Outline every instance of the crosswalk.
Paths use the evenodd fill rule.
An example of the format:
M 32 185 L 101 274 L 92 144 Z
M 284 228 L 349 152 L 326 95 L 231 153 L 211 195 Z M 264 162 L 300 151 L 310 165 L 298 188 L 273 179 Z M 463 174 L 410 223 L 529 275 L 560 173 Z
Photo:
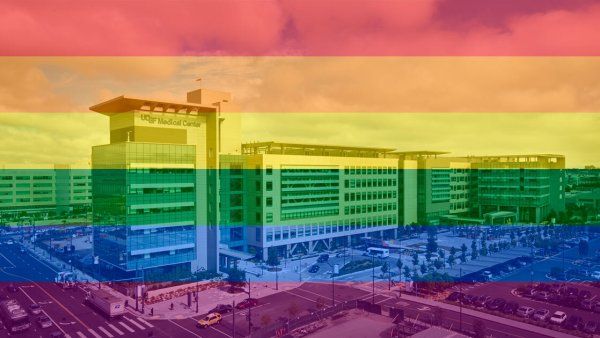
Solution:
M 148 328 L 152 328 L 155 326 L 142 318 L 135 318 L 133 319 L 125 316 L 117 320 L 114 320 L 110 323 L 107 322 L 104 326 L 100 326 L 88 329 L 87 332 L 76 331 L 75 336 L 70 335 L 66 335 L 66 338 L 114 338 L 119 336 L 123 336 L 128 333 L 134 333 L 138 331 L 143 331 Z

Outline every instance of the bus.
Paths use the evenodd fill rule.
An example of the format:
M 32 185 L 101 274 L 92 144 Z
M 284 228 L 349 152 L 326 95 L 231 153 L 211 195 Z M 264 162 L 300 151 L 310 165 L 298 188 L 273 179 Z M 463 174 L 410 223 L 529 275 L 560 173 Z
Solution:
M 14 298 L 9 300 L 5 300 L 0 302 L 0 315 L 4 324 L 4 325 L 9 332 L 14 333 L 27 330 L 29 329 L 31 325 L 27 311 L 21 307 L 21 306 Z
M 374 247 L 369 247 L 367 250 L 367 255 L 369 256 L 373 256 L 379 258 L 387 258 L 390 256 L 390 252 L 389 249 L 380 248 Z

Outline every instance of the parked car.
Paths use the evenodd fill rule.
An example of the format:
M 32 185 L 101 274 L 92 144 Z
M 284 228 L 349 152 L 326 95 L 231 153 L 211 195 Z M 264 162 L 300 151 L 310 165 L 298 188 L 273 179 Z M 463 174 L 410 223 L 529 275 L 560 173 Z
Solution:
M 18 292 L 18 289 L 16 285 L 15 287 L 15 285 L 11 283 L 12 284 L 10 284 L 6 287 L 7 291 L 14 293 Z
M 55 331 L 51 333 L 50 333 L 49 337 L 52 338 L 63 338 L 66 336 L 60 331 Z
M 242 310 L 240 309 L 245 309 L 257 306 L 258 304 L 258 300 L 254 298 L 248 298 L 246 299 L 245 299 L 236 305 L 236 308 Z
M 564 312 L 560 311 L 556 311 L 550 318 L 550 322 L 554 324 L 560 325 L 564 323 L 565 322 L 567 318 L 567 314 Z
M 538 309 L 533 313 L 532 317 L 534 320 L 543 321 L 547 320 L 550 316 L 550 311 L 546 309 Z
M 466 294 L 463 298 L 463 304 L 470 305 L 474 304 L 475 301 L 477 301 L 478 297 L 474 295 L 468 294 Z
M 485 307 L 487 303 L 492 301 L 492 298 L 489 296 L 481 295 L 473 304 L 474 306 L 480 308 Z
M 564 328 L 571 330 L 578 330 L 582 328 L 583 328 L 584 324 L 582 318 L 578 316 L 570 316 L 564 323 Z
M 37 318 L 37 322 L 40 328 L 45 329 L 53 326 L 53 323 L 50 318 L 44 315 Z
M 308 272 L 311 273 L 317 273 L 319 271 L 320 267 L 317 265 L 313 265 L 309 268 Z
M 521 317 L 526 318 L 530 317 L 534 312 L 536 310 L 532 308 L 527 306 L 520 306 L 517 310 L 516 314 Z
M 217 313 L 221 314 L 228 313 L 234 310 L 232 305 L 224 304 L 219 304 L 214 308 L 209 311 L 209 313 Z
M 34 315 L 39 315 L 42 311 L 41 307 L 36 303 L 31 303 L 29 307 L 29 312 Z
M 208 315 L 201 319 L 197 321 L 197 327 L 202 328 L 206 328 L 213 325 L 217 324 L 221 322 L 222 318 L 221 314 L 217 313 L 209 313 Z
M 600 302 L 595 302 L 595 303 L 592 310 L 597 313 L 600 313 Z
M 456 302 L 463 298 L 463 294 L 460 292 L 452 292 L 446 299 L 446 300 L 454 302 Z
M 600 271 L 593 271 L 590 276 L 591 278 L 596 280 L 600 280 Z
M 587 310 L 592 310 L 596 302 L 590 299 L 585 299 L 581 301 L 580 306 L 582 309 Z
M 596 333 L 598 329 L 598 323 L 595 321 L 591 321 L 590 319 L 585 325 L 583 330 L 587 333 L 592 334 Z
M 515 314 L 518 308 L 519 308 L 519 304 L 515 302 L 509 302 L 505 304 L 502 310 L 503 313 L 508 314 Z
M 500 298 L 497 298 L 492 301 L 487 303 L 486 306 L 489 310 L 502 310 L 506 302 L 504 299 Z
M 592 298 L 592 295 L 590 291 L 586 290 L 581 290 L 578 295 L 580 299 L 588 299 Z
M 540 301 L 548 301 L 550 298 L 550 293 L 546 291 L 540 291 L 536 293 L 535 294 L 533 298 Z
M 324 263 L 328 261 L 329 259 L 329 255 L 327 254 L 322 254 L 318 257 L 317 262 L 322 263 Z

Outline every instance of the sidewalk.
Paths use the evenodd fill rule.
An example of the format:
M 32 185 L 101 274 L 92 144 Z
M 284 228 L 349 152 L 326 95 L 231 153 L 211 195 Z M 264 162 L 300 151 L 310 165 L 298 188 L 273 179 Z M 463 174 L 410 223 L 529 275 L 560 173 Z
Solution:
M 158 303 L 145 305 L 145 314 L 135 310 L 135 301 L 130 300 L 128 310 L 132 314 L 149 320 L 168 319 L 180 319 L 189 318 L 204 314 L 220 304 L 227 304 L 232 305 L 234 300 L 236 304 L 249 297 L 247 292 L 234 294 L 214 288 L 199 292 L 199 297 L 198 312 L 196 312 L 196 303 L 192 294 L 192 302 L 190 307 L 187 306 L 187 295 Z M 260 298 L 268 296 L 272 294 L 289 290 L 296 288 L 303 284 L 298 282 L 294 283 L 287 282 L 283 283 L 279 283 L 279 290 L 275 290 L 273 283 L 257 282 L 252 282 L 251 293 L 251 298 Z M 172 302 L 174 306 L 174 310 L 169 309 Z M 151 309 L 154 309 L 154 315 L 150 316 Z M 141 310 L 141 303 L 138 308 Z
M 24 241 L 22 244 L 29 252 L 32 256 L 40 261 L 49 267 L 57 272 L 62 271 L 66 271 L 70 270 L 74 273 L 79 281 L 86 280 L 92 283 L 98 282 L 94 278 L 75 268 L 71 269 L 71 268 L 67 262 L 64 262 L 54 257 L 46 251 L 39 247 L 34 245 L 28 241 Z

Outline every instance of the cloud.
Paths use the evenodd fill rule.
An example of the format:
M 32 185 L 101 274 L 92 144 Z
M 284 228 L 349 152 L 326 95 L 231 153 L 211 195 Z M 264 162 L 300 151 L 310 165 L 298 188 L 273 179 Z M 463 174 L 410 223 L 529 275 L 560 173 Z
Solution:
M 143 3 L 135 1 L 111 1 L 109 6 L 102 2 L 65 0 L 46 2 L 8 0 L 0 4 L 0 19 L 4 23 L 0 35 L 0 54 L 22 56 L 79 55 L 104 56 L 184 55 L 309 55 L 314 56 L 337 55 L 440 55 L 600 55 L 600 42 L 595 36 L 600 27 L 600 6 L 592 0 L 503 0 L 490 4 L 477 0 L 413 0 L 391 1 L 349 0 L 260 1 L 224 0 L 191 1 L 148 0 Z

